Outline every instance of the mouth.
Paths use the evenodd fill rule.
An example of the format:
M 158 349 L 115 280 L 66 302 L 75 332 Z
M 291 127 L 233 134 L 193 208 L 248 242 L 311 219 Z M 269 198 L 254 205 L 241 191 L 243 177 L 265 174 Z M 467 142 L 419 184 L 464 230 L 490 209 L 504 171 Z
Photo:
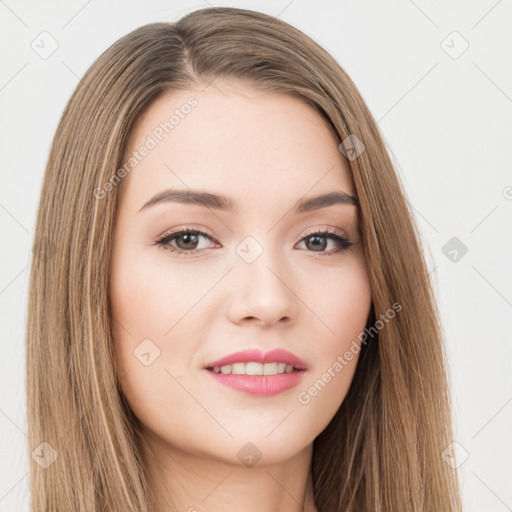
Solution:
M 263 353 L 256 348 L 235 353 L 221 359 L 212 362 L 205 366 L 204 370 L 216 381 L 222 385 L 242 393 L 269 397 L 281 393 L 298 385 L 303 378 L 307 370 L 306 364 L 298 357 L 290 352 L 283 349 L 276 349 Z

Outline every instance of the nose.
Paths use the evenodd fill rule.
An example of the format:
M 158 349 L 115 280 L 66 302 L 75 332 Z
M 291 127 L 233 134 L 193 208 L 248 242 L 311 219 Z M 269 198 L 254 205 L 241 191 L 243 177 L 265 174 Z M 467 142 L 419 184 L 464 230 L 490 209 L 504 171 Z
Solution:
M 237 324 L 252 322 L 265 326 L 270 326 L 277 323 L 290 324 L 294 321 L 298 305 L 298 299 L 293 289 L 293 278 L 290 269 L 286 269 L 286 263 L 283 256 L 274 251 L 264 250 L 260 256 L 253 262 L 249 262 L 241 257 L 236 256 L 235 265 L 231 277 L 233 285 L 229 306 L 228 315 L 231 321 Z

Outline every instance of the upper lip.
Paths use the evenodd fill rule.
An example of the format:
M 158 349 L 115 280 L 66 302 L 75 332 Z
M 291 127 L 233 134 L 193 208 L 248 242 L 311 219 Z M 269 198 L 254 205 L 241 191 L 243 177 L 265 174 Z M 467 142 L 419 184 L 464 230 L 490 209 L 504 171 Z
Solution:
M 297 369 L 306 369 L 306 363 L 294 354 L 284 349 L 278 348 L 264 352 L 258 349 L 251 349 L 237 352 L 209 363 L 204 368 L 214 367 L 218 367 L 231 364 L 245 362 L 273 363 L 271 362 L 284 363 L 294 367 Z

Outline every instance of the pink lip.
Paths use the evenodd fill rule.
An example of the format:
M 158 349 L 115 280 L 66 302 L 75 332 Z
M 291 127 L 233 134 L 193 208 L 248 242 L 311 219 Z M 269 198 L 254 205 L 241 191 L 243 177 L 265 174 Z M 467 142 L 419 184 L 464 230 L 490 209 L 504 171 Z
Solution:
M 264 353 L 257 349 L 254 349 L 237 352 L 229 355 L 221 359 L 212 362 L 206 365 L 205 368 L 210 368 L 223 366 L 241 362 L 257 362 L 262 363 L 281 362 L 293 366 L 297 369 L 303 370 L 307 369 L 306 364 L 298 357 L 286 350 L 278 348 Z
M 218 382 L 223 385 L 249 394 L 263 396 L 271 396 L 280 393 L 297 385 L 302 379 L 307 368 L 304 362 L 299 358 L 290 352 L 283 349 L 276 349 L 263 353 L 257 349 L 252 349 L 231 354 L 226 357 L 209 363 L 204 369 Z M 290 373 L 271 375 L 252 376 L 235 374 L 229 374 L 215 373 L 212 368 L 243 362 L 252 362 L 263 363 L 280 362 L 294 367 L 294 371 Z
M 242 392 L 253 395 L 266 396 L 270 396 L 278 394 L 297 385 L 302 379 L 306 370 L 300 370 L 285 374 L 253 376 L 234 374 L 218 374 L 213 371 L 208 370 L 204 370 L 218 382 L 223 385 Z

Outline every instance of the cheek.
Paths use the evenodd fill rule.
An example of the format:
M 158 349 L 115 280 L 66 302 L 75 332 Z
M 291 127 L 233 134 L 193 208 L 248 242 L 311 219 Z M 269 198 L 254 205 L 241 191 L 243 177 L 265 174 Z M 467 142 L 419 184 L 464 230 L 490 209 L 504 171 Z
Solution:
M 139 255 L 127 243 L 122 250 L 122 256 L 114 251 L 110 280 L 110 295 L 112 307 L 114 343 L 116 357 L 123 388 L 128 399 L 144 390 L 147 396 L 151 396 L 147 387 L 151 382 L 151 395 L 157 389 L 165 385 L 161 380 L 165 380 L 163 369 L 166 365 L 168 356 L 163 334 L 173 326 L 173 314 L 170 301 L 165 298 L 166 288 L 162 279 L 157 278 L 158 269 Z M 122 377 L 129 374 L 126 378 Z
M 183 289 L 183 283 L 161 278 L 164 271 L 154 262 L 137 255 L 130 255 L 129 250 L 125 250 L 121 261 L 112 266 L 110 289 L 112 306 L 115 355 L 117 363 L 118 375 L 123 393 L 131 408 L 141 422 L 152 430 L 180 433 L 179 414 L 174 416 L 173 411 L 180 411 L 190 407 L 190 398 L 183 391 L 182 384 L 192 348 L 185 343 L 174 342 L 180 335 L 181 323 L 176 324 L 186 313 L 186 303 L 182 300 L 183 294 L 177 291 Z M 179 293 L 180 299 L 175 299 Z
M 323 323 L 322 329 L 323 355 L 331 357 L 351 343 L 364 330 L 371 307 L 371 289 L 368 275 L 362 259 L 355 259 L 333 275 L 327 276 L 323 281 L 327 286 L 318 286 L 314 288 L 317 299 L 318 317 Z
M 323 430 L 345 398 L 353 378 L 359 357 L 361 344 L 361 335 L 364 331 L 371 308 L 371 289 L 367 272 L 362 259 L 344 268 L 337 278 L 331 280 L 327 289 L 315 288 L 317 296 L 316 304 L 319 312 L 318 316 L 322 321 L 322 325 L 315 330 L 318 334 L 315 342 L 318 349 L 315 359 L 315 364 L 308 378 L 301 387 L 297 396 L 298 403 L 308 411 L 315 424 L 315 429 Z
M 155 257 L 154 252 L 163 250 L 156 247 L 142 250 L 135 246 L 132 253 L 125 251 L 117 266 L 113 268 L 111 278 L 111 293 L 114 312 L 118 321 L 128 331 L 139 337 L 164 337 L 180 319 L 184 317 L 194 300 L 197 301 L 197 286 L 193 285 L 194 280 L 184 272 L 170 272 L 165 263 L 165 259 Z
M 171 268 L 162 257 L 155 258 L 155 252 L 164 251 L 156 247 L 142 250 L 140 246 L 125 244 L 122 251 L 113 251 L 110 282 L 110 295 L 112 304 L 114 344 L 119 376 L 124 393 L 133 410 L 142 417 L 150 416 L 151 404 L 160 403 L 159 410 L 163 411 L 170 406 L 169 397 L 173 395 L 173 407 L 181 407 L 179 396 L 184 399 L 183 408 L 189 403 L 180 384 L 186 376 L 199 340 L 204 338 L 200 331 L 207 324 L 201 322 L 201 307 L 194 307 L 205 293 L 204 288 L 196 283 L 196 276 L 191 277 L 189 273 Z

